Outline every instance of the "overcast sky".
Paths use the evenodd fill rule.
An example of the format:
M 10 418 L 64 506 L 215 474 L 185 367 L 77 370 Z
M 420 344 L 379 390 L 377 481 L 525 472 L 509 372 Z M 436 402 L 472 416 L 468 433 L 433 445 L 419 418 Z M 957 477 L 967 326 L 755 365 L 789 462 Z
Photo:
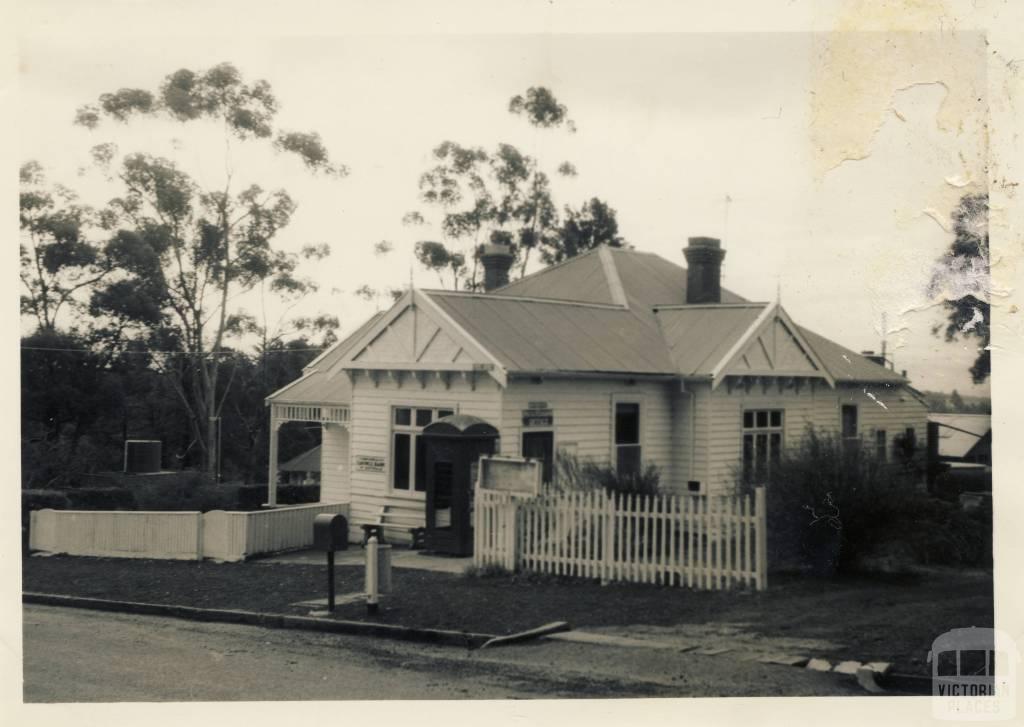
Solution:
M 70 124 L 77 107 L 119 87 L 156 88 L 164 75 L 180 67 L 200 69 L 229 60 L 249 79 L 267 78 L 279 97 L 281 127 L 319 130 L 334 156 L 351 168 L 351 176 L 339 181 L 309 178 L 297 163 L 262 152 L 235 154 L 241 178 L 288 189 L 300 205 L 292 225 L 279 237 L 280 248 L 296 251 L 305 243 L 330 243 L 330 260 L 304 271 L 321 284 L 321 292 L 302 301 L 290 314 L 334 313 L 349 331 L 375 309 L 352 294 L 364 282 L 379 288 L 407 285 L 411 266 L 417 287 L 438 287 L 436 276 L 413 265 L 412 245 L 430 233 L 401 226 L 401 216 L 418 205 L 417 178 L 428 167 L 430 150 L 445 139 L 489 147 L 507 141 L 541 157 L 550 170 L 563 160 L 574 162 L 580 176 L 556 182 L 557 202 L 576 205 L 595 195 L 617 209 L 621 234 L 635 246 L 683 265 L 681 250 L 688 235 L 724 237 L 723 285 L 750 300 L 772 300 L 780 289 L 783 304 L 796 321 L 855 350 L 880 348 L 882 315 L 887 315 L 889 348 L 918 388 L 987 394 L 987 387 L 972 387 L 967 370 L 976 355 L 973 343 L 946 343 L 930 333 L 942 316 L 936 307 L 921 309 L 932 263 L 952 240 L 943 228 L 956 198 L 984 178 L 984 138 L 978 118 L 949 119 L 949 97 L 984 93 L 984 56 L 979 37 L 965 33 L 940 40 L 958 76 L 882 90 L 890 108 L 877 119 L 866 158 L 832 167 L 811 124 L 822 124 L 820 101 L 839 79 L 822 74 L 823 39 L 809 34 L 720 34 L 391 36 L 219 39 L 185 43 L 174 39 L 121 37 L 101 44 L 87 38 L 25 38 L 21 58 L 22 158 L 40 160 L 51 176 L 99 205 L 114 192 L 93 175 L 78 176 L 93 144 L 114 139 L 124 151 L 144 150 L 171 156 L 205 182 L 216 183 L 221 173 L 220 146 L 173 123 L 105 124 L 93 133 Z M 547 85 L 568 108 L 579 133 L 537 132 L 506 112 L 509 97 L 535 85 Z M 396 245 L 388 256 L 374 255 L 373 244 L 384 239 Z M 832 102 L 825 112 L 841 118 L 844 109 Z M 723 199 L 733 198 L 726 221 Z

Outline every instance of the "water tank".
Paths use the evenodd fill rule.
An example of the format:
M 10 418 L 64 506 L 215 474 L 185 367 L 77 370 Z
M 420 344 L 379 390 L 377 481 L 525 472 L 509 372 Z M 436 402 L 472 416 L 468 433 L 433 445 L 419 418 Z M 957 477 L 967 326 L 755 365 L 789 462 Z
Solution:
M 161 440 L 125 440 L 124 472 L 134 474 L 161 472 Z

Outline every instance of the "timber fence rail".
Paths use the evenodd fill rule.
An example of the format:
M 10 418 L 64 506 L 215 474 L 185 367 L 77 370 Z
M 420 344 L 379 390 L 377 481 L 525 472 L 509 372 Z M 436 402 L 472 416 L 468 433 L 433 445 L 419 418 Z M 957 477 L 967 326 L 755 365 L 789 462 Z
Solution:
M 763 590 L 767 586 L 765 492 L 758 487 L 752 496 L 675 496 L 608 493 L 603 490 L 557 493 L 526 499 L 503 492 L 477 490 L 475 500 L 474 559 L 477 566 L 496 565 L 507 569 L 615 581 L 661 584 L 713 590 L 745 586 Z

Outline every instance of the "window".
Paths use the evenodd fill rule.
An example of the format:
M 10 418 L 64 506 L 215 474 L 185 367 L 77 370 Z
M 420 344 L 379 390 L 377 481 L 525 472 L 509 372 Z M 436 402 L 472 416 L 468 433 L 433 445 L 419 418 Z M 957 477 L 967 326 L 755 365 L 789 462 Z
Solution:
M 858 432 L 858 407 L 855 405 L 842 405 L 841 410 L 841 437 L 844 452 L 852 453 L 858 449 L 860 442 Z
M 425 426 L 436 420 L 454 413 L 452 408 L 426 408 L 406 406 L 393 407 L 392 428 L 392 485 L 395 490 L 425 492 L 426 470 L 425 442 L 420 438 L 419 434 Z
M 616 471 L 621 475 L 639 475 L 641 467 L 640 414 L 640 404 L 633 402 L 616 402 L 614 406 L 614 439 Z
M 885 430 L 876 430 L 875 434 L 876 450 L 876 455 L 877 459 L 884 462 L 887 458 L 887 434 Z
M 763 482 L 770 472 L 771 465 L 778 461 L 782 450 L 783 418 L 783 410 L 745 410 L 743 414 L 743 463 L 744 479 L 748 482 Z
M 528 430 L 523 432 L 522 439 L 521 456 L 542 461 L 542 479 L 544 483 L 550 483 L 553 475 L 554 433 L 550 431 L 532 431 Z

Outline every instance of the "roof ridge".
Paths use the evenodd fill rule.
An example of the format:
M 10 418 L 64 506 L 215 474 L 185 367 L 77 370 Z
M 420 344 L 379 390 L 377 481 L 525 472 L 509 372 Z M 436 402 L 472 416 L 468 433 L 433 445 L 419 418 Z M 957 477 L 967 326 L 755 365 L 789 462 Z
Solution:
M 630 310 L 627 305 L 611 303 L 598 303 L 560 298 L 549 298 L 526 296 L 505 295 L 497 296 L 492 292 L 486 293 L 471 291 L 453 291 L 433 289 L 423 289 L 418 292 L 430 295 L 450 296 L 472 298 L 479 298 L 491 301 L 505 301 L 528 302 L 556 305 L 563 305 L 613 310 Z
M 744 301 L 746 302 L 724 303 L 679 304 L 656 304 L 650 307 L 655 311 L 662 310 L 712 309 L 755 307 L 763 307 L 771 304 L 771 301 Z
M 495 289 L 490 293 L 497 293 L 511 286 L 516 285 L 526 280 L 540 276 L 555 270 L 570 263 L 572 263 L 596 253 L 602 247 L 607 246 L 603 244 L 596 247 L 556 263 L 550 264 L 540 269 Z

